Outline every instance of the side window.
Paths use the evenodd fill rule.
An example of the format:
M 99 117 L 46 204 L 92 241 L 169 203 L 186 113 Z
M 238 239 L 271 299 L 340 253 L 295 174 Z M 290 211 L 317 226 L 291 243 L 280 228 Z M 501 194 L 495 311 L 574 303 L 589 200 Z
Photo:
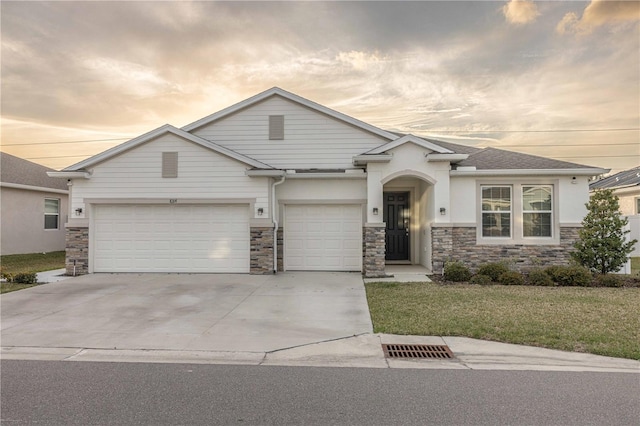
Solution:
M 481 206 L 482 216 L 482 237 L 511 237 L 511 232 L 512 200 L 511 194 L 512 190 L 510 186 L 481 186 L 482 196 Z
M 44 215 L 44 229 L 59 229 L 59 211 L 60 199 L 53 199 L 45 198 Z
M 552 205 L 552 195 L 553 193 L 552 186 L 522 186 L 522 210 L 523 232 L 523 237 L 552 237 L 552 218 L 553 214 Z
M 640 198 L 636 198 L 636 214 L 640 215 Z

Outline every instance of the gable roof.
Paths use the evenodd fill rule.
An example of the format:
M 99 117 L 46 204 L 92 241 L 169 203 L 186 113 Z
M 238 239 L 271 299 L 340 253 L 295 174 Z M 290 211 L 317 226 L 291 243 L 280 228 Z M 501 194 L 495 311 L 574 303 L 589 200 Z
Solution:
M 68 191 L 67 182 L 47 176 L 47 171 L 54 171 L 54 169 L 46 167 L 36 163 L 2 152 L 0 152 L 0 182 L 5 183 L 61 190 Z
M 77 163 L 64 169 L 63 172 L 74 171 L 79 171 L 114 157 L 120 154 L 143 144 L 153 139 L 166 134 L 173 134 L 202 146 L 213 151 L 253 167 L 263 169 L 273 169 L 268 165 L 224 147 L 207 140 L 191 134 L 168 124 L 166 124 L 129 141 L 116 146 L 108 150 Z
M 605 178 L 590 183 L 589 188 L 590 190 L 601 189 L 611 189 L 627 187 L 640 186 L 640 166 L 620 172 Z
M 397 139 L 397 135 L 374 126 L 324 106 L 277 87 L 274 87 L 215 113 L 182 127 L 182 130 L 189 132 L 256 104 L 274 96 L 278 96 L 306 107 L 366 131 L 390 140 Z
M 379 146 L 365 153 L 367 155 L 376 154 L 380 154 L 397 147 L 406 143 L 413 143 L 422 147 L 438 153 L 454 153 L 451 150 L 437 145 L 437 141 L 432 141 L 409 134 Z

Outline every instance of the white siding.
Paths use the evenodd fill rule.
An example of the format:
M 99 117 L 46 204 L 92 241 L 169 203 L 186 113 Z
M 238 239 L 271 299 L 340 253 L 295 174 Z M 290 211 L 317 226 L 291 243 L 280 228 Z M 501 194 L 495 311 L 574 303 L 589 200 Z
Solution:
M 353 168 L 352 157 L 389 141 L 385 139 L 280 97 L 274 96 L 262 102 L 205 126 L 190 132 L 277 168 Z M 269 115 L 284 115 L 284 140 L 269 140 Z
M 205 200 L 226 199 L 255 199 L 255 209 L 262 207 L 265 213 L 262 218 L 269 217 L 269 205 L 268 201 L 269 185 L 269 178 L 252 178 L 245 176 L 245 170 L 251 167 L 173 135 L 165 135 L 95 166 L 90 180 L 74 179 L 72 191 L 72 212 L 77 208 L 83 208 L 83 214 L 74 218 L 83 218 L 87 208 L 84 204 L 84 199 L 125 198 L 139 198 L 184 199 L 201 199 Z M 162 152 L 178 152 L 178 178 L 162 178 Z

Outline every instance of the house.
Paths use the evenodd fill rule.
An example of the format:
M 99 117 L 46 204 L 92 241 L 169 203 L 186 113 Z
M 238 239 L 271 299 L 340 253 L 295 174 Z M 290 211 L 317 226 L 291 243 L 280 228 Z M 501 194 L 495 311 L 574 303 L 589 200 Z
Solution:
M 48 175 L 70 180 L 71 212 L 67 228 L 67 267 L 80 272 L 217 272 L 264 274 L 294 270 L 358 271 L 369 277 L 384 277 L 386 263 L 417 264 L 439 273 L 448 260 L 462 260 L 473 268 L 486 261 L 512 259 L 521 269 L 536 263 L 566 263 L 589 198 L 588 178 L 608 170 L 490 148 L 480 149 L 383 130 L 279 88 L 273 88 L 180 128 L 163 126 L 63 170 Z
M 67 220 L 68 191 L 67 182 L 47 176 L 47 172 L 54 170 L 3 152 L 0 155 L 0 220 L 1 224 L 0 235 L 0 251 L 2 255 L 58 251 L 65 249 L 65 232 L 64 225 Z
M 640 166 L 594 181 L 589 186 L 592 192 L 598 189 L 612 189 L 614 193 L 619 198 L 620 210 L 623 215 L 628 216 L 630 231 L 630 239 L 636 239 L 640 242 Z M 640 256 L 640 243 L 637 243 L 631 255 L 633 257 Z

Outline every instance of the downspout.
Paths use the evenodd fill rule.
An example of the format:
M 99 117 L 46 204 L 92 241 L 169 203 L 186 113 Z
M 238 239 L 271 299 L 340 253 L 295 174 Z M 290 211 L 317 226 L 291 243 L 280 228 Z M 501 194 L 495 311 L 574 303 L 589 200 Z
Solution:
M 273 273 L 276 274 L 277 272 L 277 256 L 278 252 L 277 247 L 278 242 L 277 241 L 277 234 L 279 226 L 276 209 L 275 186 L 282 184 L 285 180 L 285 175 L 283 174 L 280 180 L 272 184 L 272 216 L 274 223 L 274 250 L 273 269 Z

